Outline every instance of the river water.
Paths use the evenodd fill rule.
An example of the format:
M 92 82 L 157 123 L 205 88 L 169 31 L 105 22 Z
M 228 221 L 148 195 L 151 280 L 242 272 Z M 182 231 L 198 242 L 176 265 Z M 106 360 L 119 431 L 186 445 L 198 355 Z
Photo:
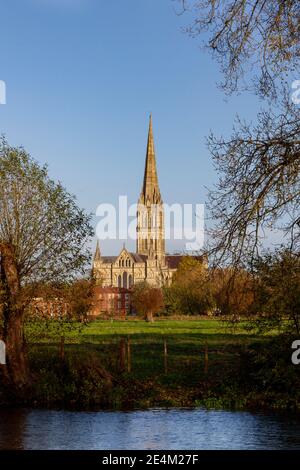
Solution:
M 155 409 L 143 411 L 132 411 L 124 412 L 116 411 L 84 412 L 20 409 L 0 410 L 0 449 L 97 449 L 119 449 L 123 450 L 140 449 L 180 449 L 184 450 L 195 449 L 300 449 L 300 419 L 289 415 L 241 412 L 176 409 Z

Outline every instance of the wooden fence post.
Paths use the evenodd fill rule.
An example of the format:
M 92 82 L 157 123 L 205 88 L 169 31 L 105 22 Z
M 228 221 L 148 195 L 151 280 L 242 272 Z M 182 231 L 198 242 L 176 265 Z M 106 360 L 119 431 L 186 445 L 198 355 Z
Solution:
M 119 350 L 119 370 L 123 372 L 125 370 L 126 362 L 126 346 L 125 339 L 123 338 L 120 339 Z
M 127 370 L 129 374 L 131 371 L 131 347 L 130 338 L 128 335 L 127 340 Z
M 208 346 L 206 341 L 205 345 L 204 360 L 205 365 L 204 363 L 204 373 L 207 374 L 208 372 Z
M 168 363 L 167 358 L 168 354 L 167 345 L 167 341 L 168 340 L 164 339 L 164 370 L 166 374 L 168 371 Z
M 62 334 L 61 336 L 60 341 L 60 360 L 63 361 L 64 361 L 65 355 L 65 338 Z

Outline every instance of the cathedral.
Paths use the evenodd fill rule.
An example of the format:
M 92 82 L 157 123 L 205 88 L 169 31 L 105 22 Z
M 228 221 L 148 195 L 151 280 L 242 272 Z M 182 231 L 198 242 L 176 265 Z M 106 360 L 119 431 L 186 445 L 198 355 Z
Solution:
M 144 175 L 141 193 L 138 201 L 137 212 L 137 226 L 136 253 L 130 252 L 124 246 L 118 256 L 102 256 L 100 249 L 99 242 L 97 244 L 93 262 L 93 276 L 97 283 L 103 287 L 122 288 L 129 289 L 135 284 L 145 281 L 154 286 L 169 285 L 173 275 L 176 271 L 179 263 L 182 257 L 178 255 L 167 255 L 165 251 L 164 209 L 158 181 L 152 124 L 152 117 L 150 117 Z

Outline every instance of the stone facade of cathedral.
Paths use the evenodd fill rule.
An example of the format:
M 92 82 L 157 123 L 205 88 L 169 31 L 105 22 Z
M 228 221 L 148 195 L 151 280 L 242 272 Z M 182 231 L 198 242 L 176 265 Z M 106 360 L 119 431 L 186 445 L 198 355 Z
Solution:
M 128 289 L 137 283 L 145 281 L 154 286 L 161 286 L 170 283 L 173 275 L 176 271 L 179 263 L 182 257 L 177 255 L 166 255 L 165 251 L 164 218 L 164 209 L 158 182 L 152 125 L 152 118 L 150 117 L 145 167 L 142 189 L 138 202 L 137 217 L 137 234 L 136 253 L 130 252 L 124 247 L 118 256 L 102 256 L 98 241 L 93 262 L 93 276 L 97 283 L 105 287 L 116 287 Z

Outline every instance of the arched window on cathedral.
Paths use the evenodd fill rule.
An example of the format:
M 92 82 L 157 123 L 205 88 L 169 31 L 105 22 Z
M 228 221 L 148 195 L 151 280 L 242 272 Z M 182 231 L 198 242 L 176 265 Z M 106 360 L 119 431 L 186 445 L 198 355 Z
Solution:
M 118 288 L 121 288 L 122 286 L 122 278 L 120 274 L 118 277 Z
M 127 280 L 128 282 L 127 276 L 127 272 L 124 272 L 123 275 L 123 288 L 127 289 L 128 285 Z
M 160 216 L 159 219 L 160 220 L 160 224 L 159 228 L 161 229 L 163 226 L 163 215 L 162 211 L 160 211 L 159 216 Z
M 129 275 L 128 280 L 128 286 L 129 288 L 132 287 L 133 283 L 132 279 L 132 275 Z
M 128 257 L 126 261 L 126 266 L 129 267 L 130 267 L 131 263 L 130 264 L 130 260 Z
M 122 259 L 122 267 L 124 267 L 124 259 Z

